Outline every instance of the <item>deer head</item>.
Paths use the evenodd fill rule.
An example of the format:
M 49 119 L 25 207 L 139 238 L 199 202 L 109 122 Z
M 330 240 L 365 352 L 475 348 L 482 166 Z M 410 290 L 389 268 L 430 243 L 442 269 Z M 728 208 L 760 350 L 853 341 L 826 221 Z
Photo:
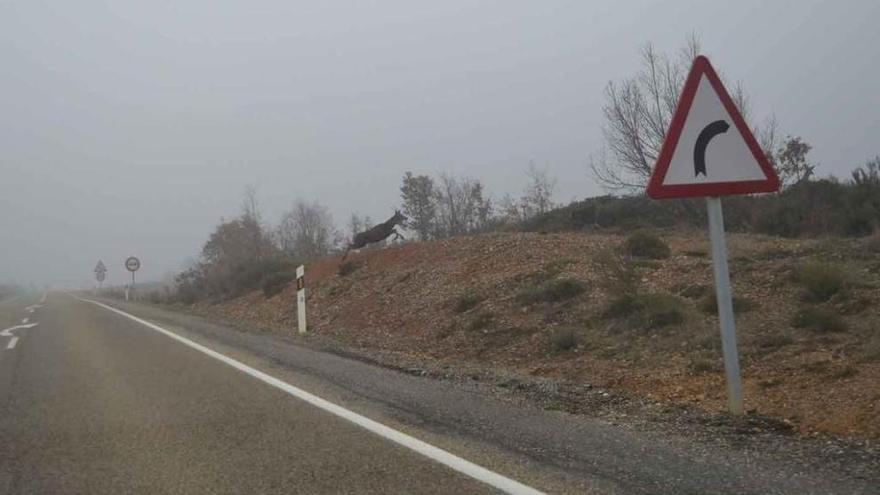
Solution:
M 400 210 L 395 210 L 395 214 L 392 218 L 394 224 L 401 224 L 408 219 L 407 218 L 407 217 L 400 212 Z

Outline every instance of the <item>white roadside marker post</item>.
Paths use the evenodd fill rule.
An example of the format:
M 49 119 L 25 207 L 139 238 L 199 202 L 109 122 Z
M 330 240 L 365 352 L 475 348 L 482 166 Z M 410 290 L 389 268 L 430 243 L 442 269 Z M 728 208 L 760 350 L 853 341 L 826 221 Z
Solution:
M 728 404 L 730 412 L 735 415 L 743 415 L 743 400 L 735 326 L 734 314 L 728 267 L 728 255 L 726 246 L 721 199 L 717 197 L 707 197 L 707 206 L 709 229 L 718 312 L 720 325 L 722 348 L 728 392 Z
M 305 334 L 307 329 L 306 324 L 306 294 L 304 274 L 304 266 L 300 265 L 296 271 L 297 295 L 297 307 L 298 319 L 297 326 L 299 334 Z
M 775 192 L 779 189 L 778 176 L 710 63 L 704 56 L 697 56 L 685 82 L 662 147 L 645 193 L 653 199 L 706 197 L 715 286 L 730 413 L 739 417 L 744 412 L 741 376 L 739 364 L 722 208 L 720 196 L 728 195 Z

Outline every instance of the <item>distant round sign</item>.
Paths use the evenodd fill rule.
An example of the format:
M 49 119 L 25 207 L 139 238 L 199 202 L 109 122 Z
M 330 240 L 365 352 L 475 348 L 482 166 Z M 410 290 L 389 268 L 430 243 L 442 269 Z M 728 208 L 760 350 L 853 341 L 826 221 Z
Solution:
M 125 267 L 128 271 L 133 272 L 137 271 L 140 267 L 141 263 L 137 257 L 132 256 L 126 259 L 125 263 Z

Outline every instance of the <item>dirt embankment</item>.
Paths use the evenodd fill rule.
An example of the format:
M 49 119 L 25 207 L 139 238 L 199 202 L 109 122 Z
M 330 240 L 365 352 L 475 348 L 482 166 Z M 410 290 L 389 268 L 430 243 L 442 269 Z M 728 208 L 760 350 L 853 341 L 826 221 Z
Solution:
M 350 273 L 339 275 L 340 259 L 325 259 L 307 267 L 310 331 L 353 345 L 449 362 L 465 362 L 619 389 L 656 400 L 690 403 L 710 411 L 722 411 L 726 403 L 717 318 L 711 305 L 712 275 L 707 243 L 702 233 L 669 235 L 672 256 L 658 261 L 634 260 L 618 256 L 624 236 L 569 233 L 548 235 L 511 233 L 465 237 L 426 243 L 413 243 L 351 255 Z M 730 235 L 729 240 L 731 273 L 738 306 L 737 327 L 747 409 L 780 418 L 803 430 L 880 437 L 880 257 L 865 240 L 790 240 L 750 235 Z M 220 304 L 196 306 L 195 310 L 282 333 L 295 329 L 295 290 L 292 286 L 270 299 L 257 292 Z M 852 278 L 845 289 L 825 302 L 806 302 L 794 271 L 808 262 L 846 269 Z M 641 298 L 623 305 L 611 265 L 624 262 L 634 276 L 630 286 Z M 836 316 L 833 323 L 794 328 L 795 315 L 811 307 Z M 661 308 L 648 317 L 636 315 L 641 300 Z

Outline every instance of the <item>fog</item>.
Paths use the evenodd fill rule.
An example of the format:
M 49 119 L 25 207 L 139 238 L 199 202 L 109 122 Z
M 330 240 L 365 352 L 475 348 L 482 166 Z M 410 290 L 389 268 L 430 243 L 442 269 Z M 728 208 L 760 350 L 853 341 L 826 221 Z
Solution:
M 0 240 L 0 281 L 42 284 L 90 285 L 98 258 L 109 267 L 108 284 L 126 281 L 122 261 L 131 254 L 142 258 L 141 280 L 161 278 L 195 255 L 219 219 L 237 215 L 244 185 L 256 186 L 265 221 L 274 223 L 295 199 L 318 200 L 328 206 L 340 226 L 353 211 L 383 220 L 399 203 L 400 178 L 405 171 L 434 174 L 443 170 L 480 179 L 494 197 L 521 192 L 530 159 L 559 179 L 555 200 L 563 202 L 603 193 L 588 173 L 588 157 L 602 148 L 602 91 L 609 81 L 630 76 L 639 69 L 640 49 L 649 40 L 661 51 L 675 52 L 690 33 L 697 33 L 714 64 L 730 81 L 741 81 L 748 91 L 756 119 L 775 114 L 782 132 L 801 136 L 815 147 L 811 155 L 821 175 L 847 176 L 852 169 L 880 152 L 880 28 L 880 4 L 873 0 L 845 2 L 588 2 L 584 1 L 320 2 L 269 1 L 105 2 L 0 1 Z

